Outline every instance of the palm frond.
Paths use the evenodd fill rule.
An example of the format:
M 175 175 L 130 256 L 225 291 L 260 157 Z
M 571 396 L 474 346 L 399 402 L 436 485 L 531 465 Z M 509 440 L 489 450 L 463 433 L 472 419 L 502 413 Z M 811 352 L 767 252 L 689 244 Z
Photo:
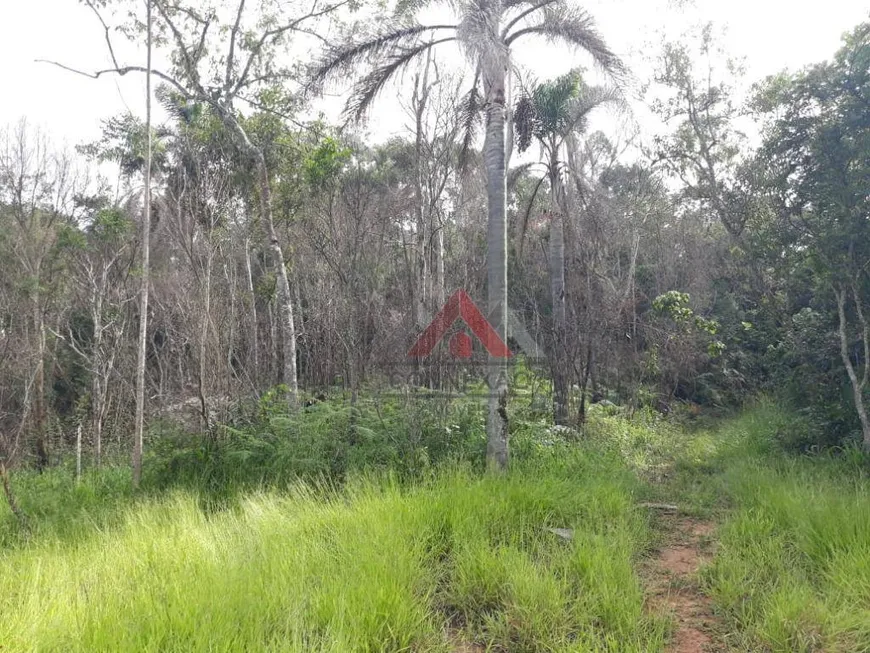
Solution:
M 509 170 L 506 175 L 506 187 L 509 193 L 514 188 L 522 176 L 530 170 L 537 163 L 533 162 L 524 163 L 514 167 Z
M 402 50 L 389 56 L 386 63 L 377 67 L 357 82 L 345 108 L 345 117 L 350 120 L 359 120 L 364 116 L 373 101 L 392 77 L 416 57 L 439 44 L 455 40 L 455 37 L 448 37 L 427 42 L 411 47 Z
M 460 169 L 466 169 L 472 144 L 482 122 L 483 98 L 478 85 L 480 73 L 479 68 L 475 73 L 471 89 L 460 101 L 459 110 L 460 116 L 459 121 L 463 136 L 459 152 L 459 163 Z
M 510 32 L 513 27 L 538 10 L 548 5 L 562 1 L 560 0 L 507 0 L 504 4 L 504 8 L 507 12 L 516 8 L 521 9 L 512 19 L 508 21 L 502 32 L 502 38 L 506 37 Z
M 188 99 L 168 85 L 162 84 L 155 89 L 155 97 L 168 115 L 179 124 L 188 124 L 198 116 L 201 110 L 201 105 L 193 102 Z
M 559 42 L 573 46 L 589 53 L 595 63 L 616 80 L 621 80 L 627 75 L 628 71 L 624 63 L 608 46 L 596 28 L 594 20 L 590 14 L 584 10 L 569 6 L 563 2 L 542 7 L 536 15 L 541 16 L 536 24 L 518 29 L 506 37 L 505 42 L 509 45 L 521 37 L 528 35 L 538 35 L 552 42 Z
M 376 63 L 416 45 L 420 36 L 428 32 L 452 28 L 452 25 L 422 25 L 401 20 L 390 21 L 373 35 L 343 43 L 327 49 L 323 56 L 309 72 L 308 91 L 313 92 L 321 89 L 323 85 L 344 75 L 352 73 L 363 63 Z
M 582 85 L 576 97 L 569 102 L 567 109 L 567 118 L 563 135 L 563 139 L 569 132 L 580 133 L 585 131 L 587 120 L 592 111 L 605 106 L 615 109 L 620 113 L 629 109 L 626 100 L 620 89 L 610 86 L 588 86 Z
M 570 110 L 573 103 L 577 98 L 580 92 L 582 81 L 580 70 L 573 70 L 568 73 L 559 77 L 554 80 L 540 84 L 534 88 L 531 94 L 530 101 L 533 108 L 533 133 L 538 139 L 542 140 L 549 135 L 563 133 L 570 128 L 571 115 Z

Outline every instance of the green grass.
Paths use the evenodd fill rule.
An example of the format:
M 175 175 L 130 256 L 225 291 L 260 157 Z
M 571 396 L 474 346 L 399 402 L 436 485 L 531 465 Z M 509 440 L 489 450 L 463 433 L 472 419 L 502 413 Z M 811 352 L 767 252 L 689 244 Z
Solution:
M 714 560 L 701 570 L 701 585 L 714 601 L 728 642 L 736 651 L 870 651 L 870 464 L 855 450 L 800 457 L 784 453 L 783 445 L 805 439 L 807 424 L 771 402 L 764 402 L 727 421 L 665 419 L 649 411 L 629 417 L 593 408 L 582 439 L 567 442 L 547 430 L 546 420 L 534 415 L 514 421 L 514 468 L 505 476 L 490 476 L 466 463 L 481 442 L 478 413 L 450 415 L 446 428 L 429 416 L 414 448 L 400 448 L 407 417 L 384 411 L 366 414 L 352 432 L 338 410 L 318 408 L 292 423 L 271 418 L 261 441 L 252 428 L 214 445 L 191 443 L 156 460 L 146 491 L 132 494 L 125 468 L 91 471 L 75 486 L 69 469 L 13 474 L 14 486 L 28 517 L 28 530 L 19 529 L 4 503 L 0 503 L 0 646 L 5 651 L 454 651 L 471 642 L 491 651 L 662 651 L 674 624 L 646 612 L 639 565 L 656 543 L 655 521 L 636 505 L 642 501 L 676 502 L 684 513 L 717 522 Z M 574 538 L 567 542 L 546 529 L 573 528 Z M 339 432 L 338 440 L 321 444 L 330 430 Z
M 645 483 L 640 492 L 644 500 L 679 504 L 681 512 L 720 523 L 715 536 L 717 552 L 711 564 L 701 570 L 702 584 L 724 620 L 728 643 L 737 651 L 773 651 L 785 653 L 819 651 L 870 652 L 870 460 L 855 449 L 836 450 L 822 454 L 799 456 L 789 452 L 792 443 L 814 439 L 805 420 L 769 401 L 762 401 L 732 419 L 715 422 L 693 420 L 679 424 L 651 413 L 638 413 L 632 421 L 616 415 L 592 414 L 588 433 L 619 453 Z
M 767 463 L 747 462 L 727 470 L 728 482 L 736 506 L 720 530 L 719 550 L 713 565 L 704 573 L 711 594 L 736 627 L 747 650 L 761 644 L 773 651 L 870 651 L 870 483 L 842 461 L 804 459 Z
M 667 624 L 644 614 L 642 589 L 633 564 L 649 541 L 646 525 L 634 505 L 632 478 L 618 458 L 594 448 L 557 448 L 503 477 L 481 476 L 457 469 L 432 475 L 427 481 L 409 485 L 390 480 L 354 479 L 339 491 L 298 484 L 284 492 L 251 493 L 225 511 L 204 512 L 196 495 L 180 491 L 126 506 L 113 524 L 89 534 L 46 529 L 27 545 L 13 546 L 0 555 L 0 643 L 9 651 L 449 651 L 457 638 L 499 651 L 661 651 Z M 575 528 L 575 539 L 567 542 L 547 531 L 547 527 Z
M 36 539 L 51 538 L 70 540 L 91 535 L 95 529 L 102 529 L 119 521 L 125 507 L 130 505 L 134 499 L 131 487 L 131 474 L 128 467 L 107 466 L 100 470 L 88 470 L 83 476 L 80 483 L 75 483 L 73 470 L 65 467 L 50 468 L 41 473 L 29 471 L 17 471 L 11 474 L 16 499 L 27 516 L 27 529 L 23 529 L 8 509 L 5 496 L 0 495 L 0 550 L 27 545 Z
M 737 417 L 712 427 L 685 432 L 676 445 L 670 445 L 672 475 L 650 491 L 659 498 L 670 497 L 691 513 L 720 521 L 714 562 L 702 570 L 702 584 L 715 602 L 730 631 L 729 641 L 736 650 L 790 652 L 830 651 L 857 652 L 870 649 L 870 464 L 856 449 L 802 457 L 784 452 L 780 445 L 794 440 L 794 431 L 807 428 L 795 415 L 769 402 L 762 402 Z

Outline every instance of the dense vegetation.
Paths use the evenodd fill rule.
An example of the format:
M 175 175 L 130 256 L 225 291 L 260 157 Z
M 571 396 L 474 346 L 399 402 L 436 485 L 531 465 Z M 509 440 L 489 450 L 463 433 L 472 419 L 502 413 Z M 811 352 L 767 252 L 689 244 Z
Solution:
M 596 117 L 630 122 L 638 84 L 586 12 L 568 0 L 450 2 L 444 22 L 428 25 L 428 3 L 334 3 L 84 0 L 105 34 L 113 68 L 85 75 L 146 75 L 147 114 L 106 117 L 101 139 L 66 152 L 25 121 L 0 131 L 0 622 L 0 650 L 529 651 L 870 650 L 870 420 L 867 410 L 870 369 L 870 22 L 852 28 L 829 61 L 745 84 L 708 24 L 661 48 L 642 101 L 661 122 L 656 135 L 592 129 Z M 560 77 L 522 70 L 514 59 L 532 36 L 563 47 L 577 67 Z M 379 144 L 365 137 L 365 119 L 392 115 L 385 106 L 393 89 L 403 100 L 407 132 Z M 314 116 L 325 91 L 350 92 L 342 125 Z M 115 53 L 145 43 L 144 64 L 118 61 Z
M 595 406 L 588 419 L 589 437 L 578 442 L 527 418 L 520 429 L 512 471 L 506 476 L 481 475 L 461 459 L 479 460 L 484 434 L 482 416 L 448 461 L 422 469 L 412 480 L 384 471 L 383 442 L 364 445 L 345 484 L 298 481 L 317 463 L 327 469 L 333 458 L 330 452 L 273 461 L 264 485 L 251 480 L 263 472 L 251 442 L 224 441 L 222 455 L 232 457 L 236 491 L 214 495 L 215 458 L 203 462 L 202 473 L 171 489 L 160 474 L 146 476 L 142 494 L 130 495 L 128 467 L 93 470 L 77 485 L 69 468 L 16 476 L 16 487 L 30 519 L 26 531 L 6 508 L 0 515 L 0 587 L 3 641 L 13 650 L 405 650 L 451 651 L 475 644 L 510 651 L 662 651 L 677 624 L 645 600 L 645 566 L 661 540 L 656 520 L 643 501 L 676 501 L 685 513 L 719 522 L 715 555 L 701 571 L 700 586 L 713 598 L 725 637 L 735 649 L 779 651 L 860 650 L 870 644 L 866 542 L 870 531 L 868 466 L 859 449 L 835 456 L 791 457 L 784 453 L 793 431 L 807 426 L 776 405 L 764 401 L 734 419 L 708 421 L 664 419 L 652 412 L 628 417 Z M 191 454 L 177 451 L 149 461 L 147 467 L 165 470 Z M 556 529 L 572 529 L 567 541 Z
M 804 411 L 816 425 L 793 443 L 802 449 L 870 438 L 863 420 L 866 383 L 867 160 L 868 28 L 862 24 L 829 62 L 756 83 L 747 103 L 738 105 L 733 76 L 719 75 L 712 30 L 662 49 L 650 102 L 672 131 L 636 145 L 633 161 L 603 132 L 588 133 L 589 117 L 627 111 L 618 76 L 596 85 L 577 72 L 548 82 L 522 82 L 515 105 L 506 108 L 519 151 L 538 143 L 544 159 L 508 169 L 506 223 L 509 304 L 544 353 L 543 368 L 554 384 L 554 420 L 580 424 L 592 399 L 666 410 L 679 401 L 720 409 L 735 406 L 761 389 Z M 298 392 L 368 392 L 412 385 L 457 385 L 437 369 L 396 375 L 414 338 L 454 289 L 462 286 L 482 307 L 488 272 L 486 171 L 474 148 L 480 98 L 462 90 L 477 83 L 423 60 L 411 89 L 414 122 L 409 136 L 374 146 L 322 122 L 304 122 L 304 96 L 264 61 L 253 84 L 261 98 L 250 112 L 198 99 L 196 87 L 220 62 L 203 59 L 200 79 L 184 92 L 156 77 L 157 95 L 169 119 L 153 130 L 150 292 L 143 382 L 150 418 L 185 419 L 190 429 L 208 431 L 234 421 L 236 405 L 284 383 L 291 402 Z M 6 466 L 28 459 L 43 467 L 58 461 L 81 424 L 87 462 L 99 463 L 103 443 L 129 447 L 136 383 L 144 129 L 133 115 L 107 119 L 104 139 L 65 154 L 25 123 L 4 130 L 0 174 L 0 430 Z M 119 164 L 122 186 L 104 186 L 83 174 L 82 157 Z M 238 129 L 264 158 L 270 202 L 239 143 Z M 737 129 L 747 112 L 762 130 L 758 148 Z M 276 272 L 270 243 L 280 244 L 282 265 Z M 294 327 L 285 333 L 290 308 Z

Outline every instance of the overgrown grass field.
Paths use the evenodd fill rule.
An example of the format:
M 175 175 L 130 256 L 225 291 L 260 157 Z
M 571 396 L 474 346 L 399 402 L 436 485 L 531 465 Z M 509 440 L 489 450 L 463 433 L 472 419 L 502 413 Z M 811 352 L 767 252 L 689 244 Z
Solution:
M 770 445 L 773 436 L 790 437 L 800 426 L 786 414 L 769 406 L 732 423 L 722 430 L 723 440 L 732 444 L 719 473 L 719 482 L 727 489 L 733 508 L 723 515 L 716 559 L 703 573 L 704 584 L 731 624 L 735 646 L 751 650 L 765 649 L 784 652 L 840 651 L 845 652 L 870 651 L 870 460 L 854 448 L 819 455 L 785 456 Z
M 622 434 L 623 447 L 635 458 L 635 469 L 651 480 L 644 488 L 651 499 L 675 501 L 684 512 L 717 522 L 713 560 L 701 569 L 701 586 L 712 599 L 724 623 L 723 650 L 793 653 L 870 651 L 870 458 L 855 446 L 820 452 L 792 453 L 793 443 L 806 438 L 807 424 L 793 412 L 764 400 L 740 415 L 722 422 L 683 429 L 665 421 L 638 423 L 611 422 L 609 432 Z
M 633 480 L 618 458 L 598 451 L 562 448 L 503 477 L 483 477 L 461 469 L 446 470 L 409 487 L 389 479 L 354 479 L 339 491 L 299 484 L 283 492 L 252 493 L 227 510 L 203 512 L 196 497 L 186 491 L 128 506 L 111 527 L 70 538 L 46 534 L 29 545 L 11 548 L 0 559 L 0 639 L 8 650 L 81 651 L 112 650 L 139 651 L 453 651 L 462 643 L 477 643 L 485 649 L 519 651 L 661 651 L 666 623 L 643 613 L 643 591 L 633 565 L 648 544 L 648 530 L 632 499 Z M 547 528 L 574 528 L 574 537 L 568 542 Z
M 647 413 L 630 416 L 594 411 L 581 439 L 563 439 L 535 419 L 517 420 L 514 433 L 517 455 L 510 474 L 490 476 L 463 459 L 480 444 L 475 415 L 445 433 L 455 440 L 439 462 L 424 449 L 433 432 L 419 434 L 423 449 L 396 453 L 378 440 L 377 424 L 361 420 L 355 453 L 340 452 L 336 444 L 267 434 L 253 454 L 238 453 L 238 441 L 221 451 L 176 443 L 175 457 L 153 462 L 150 490 L 133 495 L 126 470 L 114 467 L 88 474 L 77 487 L 67 469 L 13 477 L 29 522 L 23 530 L 0 505 L 0 642 L 6 651 L 666 651 L 675 623 L 652 609 L 645 597 L 643 563 L 657 548 L 655 517 L 638 504 L 652 500 L 678 503 L 681 512 L 716 522 L 714 557 L 700 570 L 700 585 L 711 598 L 722 629 L 717 651 L 870 651 L 870 483 L 866 458 L 855 450 L 799 456 L 785 454 L 781 445 L 803 426 L 790 412 L 764 402 L 737 418 L 718 422 L 681 422 Z M 306 465 L 292 481 L 256 466 L 277 452 Z M 400 420 L 381 414 L 376 420 L 394 429 L 388 440 L 398 438 Z M 355 458 L 377 464 L 343 466 L 338 474 L 324 467 Z M 392 457 L 413 460 L 413 468 L 392 463 Z M 549 529 L 571 529 L 570 540 Z M 214 492 L 230 481 L 233 492 Z M 166 483 L 172 472 L 184 482 Z M 321 459 L 308 451 L 331 451 Z

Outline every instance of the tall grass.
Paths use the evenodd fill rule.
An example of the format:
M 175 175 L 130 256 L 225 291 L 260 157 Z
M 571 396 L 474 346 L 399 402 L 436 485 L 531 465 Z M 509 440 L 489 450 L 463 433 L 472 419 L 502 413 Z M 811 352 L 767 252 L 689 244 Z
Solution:
M 275 414 L 213 440 L 168 438 L 155 448 L 145 493 L 131 494 L 128 471 L 111 468 L 89 473 L 76 486 L 68 469 L 15 474 L 15 486 L 29 520 L 28 530 L 19 529 L 5 505 L 0 504 L 0 647 L 5 651 L 456 651 L 473 643 L 492 651 L 661 651 L 667 638 L 668 622 L 646 612 L 636 564 L 655 539 L 635 504 L 642 498 L 678 503 L 683 511 L 720 522 L 715 559 L 702 570 L 702 582 L 729 626 L 729 642 L 746 651 L 870 651 L 870 469 L 866 457 L 849 448 L 826 455 L 788 455 L 783 449 L 808 437 L 808 424 L 775 404 L 762 402 L 725 423 L 665 419 L 649 411 L 630 418 L 613 410 L 592 409 L 582 440 L 564 440 L 533 413 L 513 422 L 514 468 L 507 476 L 489 476 L 463 460 L 482 459 L 482 415 L 471 407 L 443 415 L 411 414 L 397 406 L 363 406 L 354 416 L 340 406 L 320 406 L 292 417 Z M 573 538 L 565 540 L 549 528 L 572 528 Z
M 718 450 L 710 457 L 707 483 L 725 496 L 729 508 L 718 534 L 719 542 L 715 559 L 703 572 L 704 584 L 732 625 L 734 644 L 745 650 L 765 650 L 787 652 L 834 651 L 852 652 L 870 651 L 870 485 L 868 460 L 856 450 L 837 451 L 826 454 L 793 456 L 782 450 L 808 427 L 789 410 L 764 402 L 714 432 Z
M 226 511 L 203 513 L 196 496 L 182 490 L 126 508 L 117 525 L 81 538 L 44 537 L 0 555 L 0 642 L 10 651 L 451 651 L 458 641 L 475 642 L 497 651 L 656 651 L 662 648 L 665 625 L 644 615 L 642 590 L 631 564 L 647 543 L 646 526 L 633 507 L 632 480 L 618 459 L 594 449 L 563 449 L 504 476 L 476 476 L 460 469 L 434 474 L 426 481 L 409 486 L 388 478 L 356 478 L 339 491 L 297 484 L 288 492 L 254 492 Z M 568 542 L 550 532 L 547 527 L 574 528 L 575 537 Z
M 870 483 L 840 461 L 792 460 L 775 466 L 746 463 L 727 472 L 737 507 L 721 530 L 718 556 L 704 576 L 714 597 L 737 625 L 747 646 L 762 644 L 774 651 L 870 651 Z
M 67 467 L 50 468 L 39 474 L 29 470 L 12 473 L 12 483 L 17 501 L 26 516 L 25 528 L 11 512 L 4 496 L 0 495 L 0 553 L 5 548 L 24 546 L 36 539 L 45 537 L 69 540 L 90 535 L 93 531 L 119 522 L 124 508 L 132 504 L 134 497 L 131 487 L 131 473 L 126 466 L 107 466 L 99 470 L 88 470 L 76 483 L 73 470 Z

